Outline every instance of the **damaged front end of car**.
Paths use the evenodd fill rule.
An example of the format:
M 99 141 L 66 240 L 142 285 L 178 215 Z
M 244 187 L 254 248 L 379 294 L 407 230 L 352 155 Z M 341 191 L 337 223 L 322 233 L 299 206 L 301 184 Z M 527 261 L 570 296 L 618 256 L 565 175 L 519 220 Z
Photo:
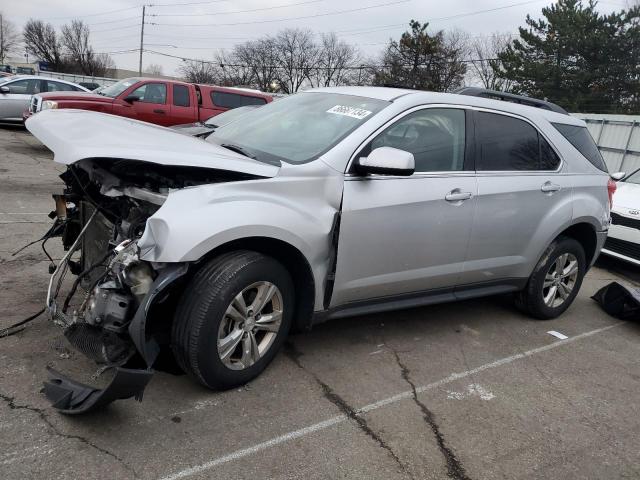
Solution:
M 66 253 L 51 274 L 47 293 L 46 306 L 50 319 L 63 329 L 64 335 L 73 348 L 96 362 L 102 371 L 114 368 L 116 374 L 106 389 L 99 389 L 73 380 L 52 369 L 43 391 L 56 409 L 69 414 L 83 413 L 117 400 L 134 397 L 139 400 L 153 373 L 152 368 L 163 347 L 167 345 L 173 304 L 182 279 L 189 270 L 190 263 L 156 263 L 142 260 L 138 243 L 145 230 L 147 219 L 157 211 L 172 191 L 191 186 L 241 179 L 247 175 L 190 167 L 160 166 L 132 160 L 86 159 L 69 166 L 61 176 L 66 186 L 63 194 L 54 196 L 56 203 L 55 218 L 57 228 L 51 230 L 61 237 Z M 150 316 L 154 317 L 151 326 L 148 321 Z

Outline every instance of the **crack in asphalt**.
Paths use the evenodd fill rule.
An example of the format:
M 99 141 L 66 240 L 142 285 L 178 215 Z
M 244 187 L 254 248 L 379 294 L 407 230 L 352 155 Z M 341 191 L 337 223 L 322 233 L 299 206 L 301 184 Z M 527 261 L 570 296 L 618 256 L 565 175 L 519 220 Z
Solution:
M 124 461 L 121 457 L 110 451 L 95 444 L 85 437 L 65 433 L 59 430 L 57 426 L 54 425 L 48 417 L 44 409 L 28 405 L 15 403 L 15 398 L 0 393 L 0 400 L 4 401 L 11 410 L 26 410 L 36 413 L 55 435 L 62 438 L 79 441 L 93 449 L 111 457 L 123 466 L 127 471 L 131 472 L 136 479 L 140 478 L 135 469 Z
M 403 472 L 413 479 L 414 477 L 391 447 L 369 426 L 367 421 L 337 393 L 314 373 L 305 368 L 300 361 L 302 354 L 290 340 L 285 343 L 285 353 L 293 362 L 298 368 L 309 374 L 321 388 L 324 396 L 340 410 L 344 415 L 357 424 L 358 427 L 368 436 L 372 439 L 391 456 Z
M 471 480 L 464 468 L 455 454 L 446 444 L 444 437 L 435 419 L 434 415 L 425 404 L 418 399 L 416 387 L 414 383 L 410 378 L 410 371 L 406 365 L 402 362 L 396 350 L 389 346 L 401 371 L 402 378 L 410 385 L 414 402 L 419 408 L 423 414 L 423 418 L 432 431 L 436 439 L 439 448 L 446 462 L 448 476 L 456 480 Z

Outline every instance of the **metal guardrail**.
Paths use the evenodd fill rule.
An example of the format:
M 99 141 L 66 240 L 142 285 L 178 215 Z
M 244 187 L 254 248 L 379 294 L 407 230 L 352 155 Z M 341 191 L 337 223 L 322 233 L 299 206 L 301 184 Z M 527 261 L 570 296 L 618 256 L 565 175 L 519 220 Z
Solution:
M 119 81 L 118 79 L 106 77 L 101 77 L 91 76 L 76 74 L 71 74 L 55 72 L 44 71 L 40 71 L 36 73 L 36 74 L 41 76 L 63 80 L 64 80 L 76 83 L 83 82 L 96 83 L 101 85 L 101 86 L 114 84 Z
M 617 118 L 588 118 L 582 115 L 576 115 L 583 119 L 586 123 L 611 172 L 622 171 L 630 172 L 640 168 L 640 127 L 640 121 L 638 117 L 628 116 L 628 120 Z

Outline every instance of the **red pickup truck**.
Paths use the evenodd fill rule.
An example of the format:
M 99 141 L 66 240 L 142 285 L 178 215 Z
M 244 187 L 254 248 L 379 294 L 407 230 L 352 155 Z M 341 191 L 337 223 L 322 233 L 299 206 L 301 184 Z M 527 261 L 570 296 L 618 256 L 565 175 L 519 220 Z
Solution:
M 44 109 L 67 108 L 89 110 L 127 117 L 165 126 L 206 121 L 210 118 L 229 109 L 247 105 L 261 105 L 272 101 L 272 96 L 256 91 L 194 84 L 171 80 L 152 78 L 128 78 L 90 93 L 64 91 L 38 94 L 33 96 L 28 110 L 23 115 L 24 119 Z

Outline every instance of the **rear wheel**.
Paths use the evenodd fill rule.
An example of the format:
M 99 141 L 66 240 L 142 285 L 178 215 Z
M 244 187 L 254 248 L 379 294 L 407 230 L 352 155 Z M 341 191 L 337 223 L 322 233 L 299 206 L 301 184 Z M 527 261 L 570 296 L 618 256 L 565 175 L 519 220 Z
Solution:
M 245 383 L 258 375 L 273 359 L 282 345 L 291 325 L 294 300 L 293 284 L 287 270 L 276 260 L 256 252 L 240 251 L 227 254 L 211 261 L 198 271 L 188 286 L 176 310 L 172 335 L 172 347 L 177 361 L 186 372 L 202 384 L 213 389 L 231 388 Z
M 571 305 L 579 290 L 586 271 L 586 265 L 584 249 L 575 239 L 567 237 L 559 237 L 549 246 L 536 266 L 524 290 L 518 293 L 516 297 L 516 305 L 523 311 L 533 317 L 542 320 L 555 318 L 561 314 Z

